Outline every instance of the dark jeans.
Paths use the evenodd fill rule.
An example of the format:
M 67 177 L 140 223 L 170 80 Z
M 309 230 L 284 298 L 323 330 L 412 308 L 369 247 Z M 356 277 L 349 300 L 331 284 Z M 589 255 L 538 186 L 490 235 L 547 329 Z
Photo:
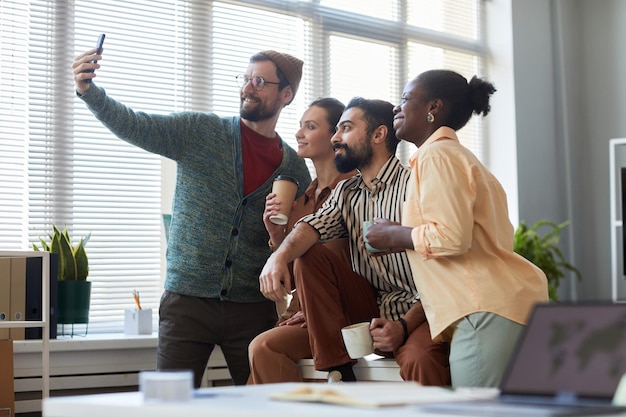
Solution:
M 253 338 L 262 332 L 273 327 L 277 319 L 275 303 L 271 301 L 256 303 L 239 303 L 181 295 L 165 291 L 162 297 L 159 312 L 159 336 L 157 354 L 157 370 L 192 370 L 194 374 L 194 386 L 199 387 L 210 355 L 215 345 L 221 346 L 231 375 L 236 385 L 245 385 L 249 376 L 248 345 Z

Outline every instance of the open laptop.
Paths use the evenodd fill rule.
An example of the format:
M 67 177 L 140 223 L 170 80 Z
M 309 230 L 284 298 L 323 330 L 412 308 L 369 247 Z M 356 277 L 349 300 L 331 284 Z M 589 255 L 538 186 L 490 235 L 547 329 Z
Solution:
M 626 370 L 626 304 L 600 303 L 569 303 L 537 304 L 533 310 L 529 321 L 521 335 L 500 386 L 499 396 L 494 399 L 433 404 L 422 406 L 421 410 L 440 413 L 486 416 L 570 416 L 611 414 L 626 411 L 626 407 L 619 407 L 612 404 L 612 398 L 620 381 Z

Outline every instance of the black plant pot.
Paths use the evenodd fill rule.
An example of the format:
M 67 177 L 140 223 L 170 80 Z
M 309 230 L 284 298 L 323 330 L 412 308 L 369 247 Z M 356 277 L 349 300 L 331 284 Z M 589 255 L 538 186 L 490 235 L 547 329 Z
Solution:
M 65 324 L 88 323 L 90 302 L 91 281 L 58 281 L 57 306 L 57 322 L 60 324 Z

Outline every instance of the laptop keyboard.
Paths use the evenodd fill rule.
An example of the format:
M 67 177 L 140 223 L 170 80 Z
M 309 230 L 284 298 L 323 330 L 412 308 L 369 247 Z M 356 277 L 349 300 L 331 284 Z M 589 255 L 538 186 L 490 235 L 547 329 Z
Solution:
M 625 409 L 621 407 L 603 406 L 543 405 L 503 403 L 498 401 L 461 401 L 459 402 L 432 404 L 418 407 L 422 410 L 433 413 L 472 416 L 491 417 L 491 416 L 504 417 L 552 416 L 559 417 L 571 416 L 602 415 L 618 414 Z

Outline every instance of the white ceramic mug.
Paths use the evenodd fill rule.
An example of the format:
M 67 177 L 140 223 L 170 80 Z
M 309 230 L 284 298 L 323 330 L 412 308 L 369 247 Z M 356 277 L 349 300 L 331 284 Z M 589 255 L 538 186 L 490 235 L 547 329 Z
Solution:
M 363 322 L 350 325 L 345 327 L 341 330 L 344 342 L 349 356 L 353 359 L 357 359 L 368 355 L 374 353 L 373 340 L 369 330 L 370 324 L 369 322 Z

